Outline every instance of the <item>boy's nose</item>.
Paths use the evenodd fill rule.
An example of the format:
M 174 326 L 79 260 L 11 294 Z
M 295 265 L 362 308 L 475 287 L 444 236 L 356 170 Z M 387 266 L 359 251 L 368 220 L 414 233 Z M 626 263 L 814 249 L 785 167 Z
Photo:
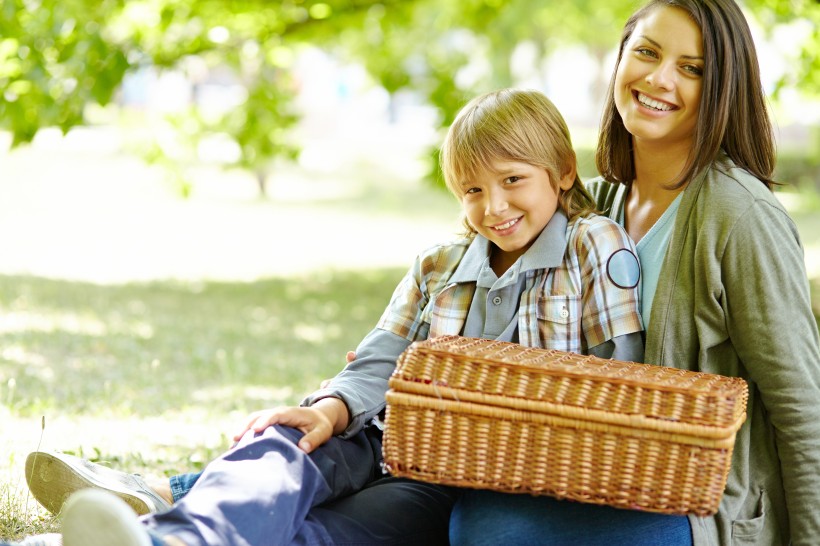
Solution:
M 487 197 L 485 209 L 485 215 L 490 216 L 496 216 L 505 211 L 508 207 L 507 201 L 502 192 L 487 192 Z

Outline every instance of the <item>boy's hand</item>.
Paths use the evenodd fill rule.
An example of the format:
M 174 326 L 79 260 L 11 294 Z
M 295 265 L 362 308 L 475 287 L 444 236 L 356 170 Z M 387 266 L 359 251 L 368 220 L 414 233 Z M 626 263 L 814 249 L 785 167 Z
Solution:
M 243 429 L 234 435 L 234 441 L 238 441 L 249 430 L 259 433 L 268 427 L 277 424 L 288 426 L 299 429 L 305 434 L 300 440 L 298 445 L 304 452 L 309 453 L 326 442 L 335 434 L 343 432 L 349 423 L 349 415 L 346 405 L 341 400 L 334 398 L 325 398 L 310 407 L 281 407 L 253 412 Z

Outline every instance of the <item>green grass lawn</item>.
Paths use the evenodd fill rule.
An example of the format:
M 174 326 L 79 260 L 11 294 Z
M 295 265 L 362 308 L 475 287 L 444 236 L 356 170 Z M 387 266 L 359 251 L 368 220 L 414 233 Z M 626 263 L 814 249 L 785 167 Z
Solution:
M 199 468 L 228 444 L 226 435 L 251 411 L 282 404 L 294 404 L 343 365 L 345 354 L 374 326 L 404 270 L 384 269 L 361 273 L 335 272 L 247 283 L 187 283 L 167 282 L 106 286 L 29 277 L 0 276 L 0 425 L 5 449 L 0 450 L 0 538 L 14 538 L 55 524 L 31 499 L 26 502 L 22 470 L 26 454 L 40 443 L 41 419 L 45 415 L 44 447 L 77 453 L 113 466 L 147 474 L 169 474 Z

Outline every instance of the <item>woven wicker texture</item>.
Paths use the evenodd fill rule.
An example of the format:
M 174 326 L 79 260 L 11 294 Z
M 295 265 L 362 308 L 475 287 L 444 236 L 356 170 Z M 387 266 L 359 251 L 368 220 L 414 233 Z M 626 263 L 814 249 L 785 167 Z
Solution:
M 740 379 L 525 347 L 509 343 L 449 336 L 415 343 L 402 355 L 390 383 L 384 446 L 385 464 L 393 474 L 437 483 L 510 492 L 544 494 L 586 502 L 665 513 L 707 515 L 716 511 L 725 486 L 736 431 L 745 419 L 746 383 Z

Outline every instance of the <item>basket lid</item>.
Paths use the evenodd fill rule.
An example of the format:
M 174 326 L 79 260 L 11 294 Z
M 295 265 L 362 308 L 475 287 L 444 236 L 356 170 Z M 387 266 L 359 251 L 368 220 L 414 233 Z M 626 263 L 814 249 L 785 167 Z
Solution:
M 426 390 L 439 397 L 531 410 L 533 402 L 582 408 L 592 410 L 700 425 L 737 429 L 744 420 L 748 389 L 744 379 L 661 366 L 599 358 L 561 351 L 529 347 L 507 342 L 454 336 L 444 336 L 412 343 L 400 357 L 390 382 L 391 388 L 419 392 Z

